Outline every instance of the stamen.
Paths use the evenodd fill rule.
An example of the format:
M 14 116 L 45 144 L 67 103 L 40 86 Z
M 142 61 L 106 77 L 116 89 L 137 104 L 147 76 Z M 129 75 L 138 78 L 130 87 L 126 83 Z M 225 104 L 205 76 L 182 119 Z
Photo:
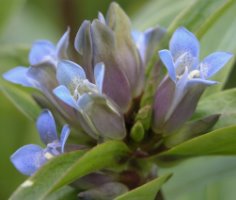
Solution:
M 194 70 L 190 72 L 188 76 L 188 79 L 199 78 L 200 76 L 200 71 L 198 70 Z
M 52 159 L 54 156 L 55 155 L 50 154 L 52 153 L 46 152 L 44 155 L 44 157 L 48 160 Z

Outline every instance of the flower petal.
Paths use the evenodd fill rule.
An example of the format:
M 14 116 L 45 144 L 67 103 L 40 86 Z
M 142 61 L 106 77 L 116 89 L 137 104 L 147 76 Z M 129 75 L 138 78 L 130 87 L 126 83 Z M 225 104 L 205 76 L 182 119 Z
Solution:
M 199 42 L 193 33 L 189 32 L 188 30 L 183 27 L 179 27 L 174 33 L 170 41 L 170 48 L 169 46 L 172 55 L 174 59 L 174 61 L 181 55 L 184 53 L 188 52 L 189 53 L 194 57 L 198 57 L 199 55 L 199 49 L 200 47 Z
M 208 78 L 212 76 L 216 73 L 232 58 L 233 54 L 225 52 L 216 52 L 211 54 L 205 58 L 204 59 L 200 65 L 200 70 L 202 71 L 206 78 Z
M 103 85 L 104 76 L 105 72 L 105 68 L 104 63 L 98 63 L 95 65 L 94 72 L 95 82 L 98 88 L 100 93 L 102 93 Z
M 61 100 L 72 107 L 77 109 L 78 107 L 75 100 L 68 89 L 69 88 L 67 88 L 63 85 L 61 85 L 59 86 L 53 90 L 53 93 Z
M 189 80 L 187 84 L 187 87 L 191 87 L 195 85 L 202 85 L 200 84 L 205 85 L 210 85 L 208 86 L 213 85 L 214 85 L 218 83 L 217 81 L 208 80 L 199 78 L 194 78 L 190 80 Z
M 89 123 L 94 127 L 99 137 L 111 139 L 115 139 L 119 140 L 124 138 L 126 134 L 126 131 L 123 116 L 119 111 L 117 106 L 103 96 L 95 95 L 89 95 L 85 94 L 81 96 L 79 103 L 80 108 L 85 116 L 88 122 Z
M 29 68 L 20 66 L 17 67 L 12 69 L 3 74 L 3 78 L 13 83 L 20 84 L 24 86 L 31 87 L 33 86 L 28 79 L 27 74 L 27 72 Z
M 106 24 L 106 21 L 104 15 L 100 12 L 98 12 L 98 19 L 101 23 Z
M 168 73 L 173 82 L 176 82 L 176 75 L 175 68 L 172 56 L 171 57 L 171 52 L 168 50 L 162 50 L 158 52 L 160 53 L 159 54 L 160 58 L 167 69 L 168 71 Z
M 57 80 L 56 79 L 56 74 L 54 65 L 47 63 L 43 63 L 45 64 L 39 64 L 28 68 L 27 75 L 29 77 L 31 82 L 34 87 L 39 89 L 46 95 L 51 94 L 52 89 L 56 87 L 58 84 Z
M 86 72 L 87 78 L 92 82 L 94 82 L 93 71 L 93 60 L 92 62 L 93 50 L 91 34 L 91 22 L 87 20 L 85 20 L 80 27 L 76 35 L 75 41 L 74 42 L 74 46 L 76 50 L 82 57 L 83 66 Z
M 41 41 L 36 41 L 33 45 L 29 54 L 29 61 L 31 65 L 36 65 L 45 62 L 55 63 L 56 55 L 56 48 L 50 41 L 44 40 L 39 40 Z
M 64 125 L 62 129 L 60 138 L 61 148 L 61 152 L 64 153 L 64 150 L 65 144 L 67 140 L 70 133 L 70 129 L 68 125 Z
M 23 174 L 27 175 L 31 175 L 40 167 L 46 162 L 46 160 L 43 155 L 43 150 L 40 146 L 32 144 L 28 144 L 30 145 L 26 145 L 17 150 L 11 157 L 11 161 L 18 170 Z
M 38 118 L 36 123 L 37 129 L 40 135 L 42 141 L 46 144 L 52 143 L 53 141 L 58 140 L 57 132 L 56 128 L 56 124 L 54 118 L 52 114 L 49 110 L 44 110 L 40 115 Z
M 64 85 L 67 87 L 71 87 L 76 86 L 77 81 L 82 79 L 86 79 L 86 76 L 84 71 L 82 67 L 75 63 L 71 61 L 65 60 L 63 60 L 58 63 L 56 75 L 57 79 L 59 83 L 59 84 Z
M 67 50 L 69 45 L 69 38 L 70 28 L 68 28 L 67 31 L 66 31 L 58 42 L 56 46 L 56 54 L 58 58 L 62 59 L 66 59 L 68 58 L 67 54 Z
M 92 24 L 91 28 L 93 35 L 93 46 L 95 50 L 94 53 L 94 63 L 104 62 L 106 67 L 104 79 L 103 92 L 108 96 L 114 100 L 121 108 L 124 112 L 128 110 L 130 105 L 131 97 L 131 90 L 129 82 L 125 72 L 121 69 L 121 64 L 117 59 L 116 61 L 115 44 L 114 35 L 110 28 L 106 26 L 97 20 L 94 20 Z M 138 82 L 136 79 L 136 83 Z
M 165 29 L 158 26 L 154 28 L 150 28 L 145 31 L 143 35 L 143 42 L 142 46 L 140 50 L 141 56 L 145 64 L 148 64 L 149 61 L 154 54 L 158 44 L 166 32 L 166 30 Z

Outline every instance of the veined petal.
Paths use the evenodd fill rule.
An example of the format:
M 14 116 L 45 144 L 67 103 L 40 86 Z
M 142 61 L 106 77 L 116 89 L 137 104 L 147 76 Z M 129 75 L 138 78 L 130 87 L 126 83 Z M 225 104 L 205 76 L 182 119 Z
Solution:
M 68 89 L 63 85 L 61 85 L 59 86 L 53 90 L 53 93 L 61 100 L 72 107 L 77 109 L 78 107 L 78 105 L 77 105 L 75 100 Z
M 26 67 L 19 66 L 17 67 L 12 69 L 3 74 L 3 78 L 13 83 L 20 84 L 24 86 L 31 87 L 32 87 L 32 85 L 29 81 L 27 75 L 28 68 Z
M 31 65 L 35 65 L 39 64 L 43 62 L 47 62 L 48 61 L 53 63 L 55 62 L 54 59 L 56 59 L 56 48 L 50 41 L 44 40 L 39 40 L 41 41 L 36 41 L 33 45 L 29 54 L 29 61 Z
M 56 46 L 56 54 L 58 58 L 62 59 L 66 59 L 68 58 L 67 54 L 67 50 L 69 45 L 69 38 L 70 28 L 68 28 L 67 31 L 66 31 L 58 42 Z
M 189 32 L 188 30 L 183 27 L 179 27 L 174 33 L 170 41 L 170 48 L 169 46 L 172 55 L 174 59 L 174 61 L 182 54 L 187 52 L 191 54 L 194 57 L 198 57 L 199 55 L 199 49 L 200 47 L 199 42 L 193 33 Z
M 173 82 L 176 82 L 176 75 L 175 68 L 172 56 L 170 51 L 168 50 L 163 50 L 159 51 L 159 54 L 160 58 L 167 69 L 168 71 L 168 73 Z
M 56 126 L 54 118 L 52 114 L 49 110 L 44 110 L 40 115 L 37 120 L 36 125 L 41 139 L 46 145 L 53 142 L 54 141 L 58 139 L 57 133 Z
M 98 63 L 95 65 L 94 72 L 95 82 L 98 88 L 100 93 L 102 93 L 103 85 L 104 76 L 105 72 L 105 68 L 104 63 Z
M 200 65 L 200 69 L 205 76 L 205 78 L 208 78 L 212 76 L 216 73 L 232 58 L 233 54 L 225 52 L 216 52 L 211 54 L 205 58 L 204 59 Z
M 65 144 L 67 140 L 70 133 L 70 129 L 68 125 L 64 125 L 62 129 L 60 138 L 61 148 L 61 152 L 64 153 L 64 150 Z
M 77 81 L 81 79 L 86 79 L 86 76 L 84 71 L 82 67 L 75 63 L 71 61 L 65 60 L 63 60 L 58 63 L 56 75 L 57 79 L 59 83 L 59 84 L 64 85 L 67 87 L 69 87 L 75 85 L 76 85 Z
M 32 144 L 28 144 L 30 145 L 26 145 L 17 150 L 11 157 L 11 161 L 18 170 L 23 174 L 27 175 L 31 175 L 40 167 L 46 162 L 46 160 L 43 155 L 43 150 L 40 146 Z
M 166 115 L 166 120 L 171 116 L 181 100 L 185 94 L 186 92 L 186 88 L 188 81 L 188 69 L 186 68 L 184 73 L 181 78 L 177 81 L 176 86 L 176 87 L 174 95 L 171 106 L 170 106 L 168 111 Z

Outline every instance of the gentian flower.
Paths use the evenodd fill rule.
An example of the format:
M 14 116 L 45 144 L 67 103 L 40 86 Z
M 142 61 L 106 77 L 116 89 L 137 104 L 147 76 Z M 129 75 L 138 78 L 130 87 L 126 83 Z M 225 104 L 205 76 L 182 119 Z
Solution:
M 4 78 L 9 81 L 18 84 L 29 87 L 34 87 L 42 90 L 42 84 L 38 83 L 38 73 L 43 74 L 41 73 L 45 72 L 44 75 L 48 73 L 52 74 L 54 70 L 50 68 L 56 67 L 57 63 L 60 59 L 66 59 L 68 58 L 67 54 L 67 50 L 69 42 L 69 29 L 68 29 L 61 38 L 58 42 L 56 46 L 54 44 L 47 40 L 41 40 L 37 41 L 33 44 L 29 54 L 29 59 L 30 67 L 27 67 L 19 66 L 10 70 L 3 75 Z M 52 76 L 48 81 L 50 80 L 55 82 L 57 80 L 53 80 Z M 42 77 L 42 83 L 46 78 L 47 77 Z
M 78 114 L 82 116 L 81 123 L 87 133 L 92 137 L 96 139 L 102 138 L 119 139 L 123 139 L 126 133 L 123 116 L 120 112 L 118 107 L 111 99 L 106 96 L 102 94 L 102 90 L 105 71 L 103 63 L 97 63 L 94 69 L 95 81 L 96 84 L 91 83 L 86 77 L 85 72 L 82 67 L 71 61 L 62 61 L 58 63 L 57 72 L 57 78 L 60 85 L 53 91 L 56 96 L 70 106 L 76 110 Z
M 55 121 L 52 114 L 49 110 L 44 110 L 40 115 L 37 120 L 36 125 L 41 139 L 45 145 L 48 145 L 44 149 L 38 145 L 32 144 L 26 145 L 17 150 L 11 157 L 11 160 L 15 167 L 23 174 L 27 175 L 31 175 L 34 173 L 43 165 L 49 160 L 56 156 L 64 152 L 65 144 L 70 132 L 68 125 L 64 125 L 61 132 L 60 139 L 58 138 Z
M 207 80 L 216 73 L 229 61 L 232 56 L 232 54 L 225 52 L 215 52 L 204 58 L 202 62 L 199 62 L 199 43 L 196 37 L 186 29 L 181 27 L 174 32 L 169 45 L 170 50 L 161 50 L 159 53 L 161 60 L 167 69 L 169 75 L 162 82 L 157 91 L 155 98 L 153 128 L 156 133 L 162 132 L 169 133 L 183 125 L 184 122 L 191 117 L 196 107 L 198 101 L 201 95 L 207 86 L 216 84 L 218 82 L 211 80 Z
M 106 65 L 106 70 L 104 76 L 104 82 L 102 91 L 114 101 L 119 106 L 123 113 L 128 112 L 131 107 L 133 100 L 141 95 L 144 85 L 144 69 L 139 52 L 133 41 L 131 34 L 131 24 L 129 18 L 119 6 L 115 3 L 111 3 L 106 18 L 100 13 L 99 14 L 98 19 L 93 20 L 92 23 L 88 21 L 83 22 L 79 30 L 75 39 L 75 48 L 82 57 L 83 63 L 88 79 L 92 82 L 94 82 L 93 69 L 96 63 L 102 62 Z

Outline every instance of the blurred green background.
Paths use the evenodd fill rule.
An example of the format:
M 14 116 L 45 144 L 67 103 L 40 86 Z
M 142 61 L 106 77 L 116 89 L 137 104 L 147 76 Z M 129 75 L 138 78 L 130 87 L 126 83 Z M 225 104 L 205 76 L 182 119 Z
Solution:
M 55 43 L 70 25 L 72 31 L 71 36 L 71 43 L 81 23 L 85 19 L 92 19 L 97 16 L 98 10 L 105 14 L 109 4 L 112 1 L 106 0 L 99 1 L 91 0 L 52 0 L 48 1 L 36 0 L 0 0 L 0 70 L 1 74 L 7 70 L 18 65 L 27 65 L 27 53 L 26 49 L 37 39 L 48 39 Z M 202 199 L 215 200 L 219 199 L 234 200 L 236 195 L 235 187 L 236 183 L 236 157 L 205 157 L 192 159 L 181 163 L 177 166 L 169 169 L 160 169 L 161 174 L 167 171 L 175 172 L 173 177 L 164 188 L 164 194 L 171 200 L 200 200 Z M 9 158 L 12 153 L 22 145 L 30 143 L 40 143 L 33 121 L 25 117 L 1 92 L 0 98 L 0 135 L 1 133 L 0 146 L 1 157 L 0 166 L 0 199 L 6 199 L 14 190 L 26 177 L 21 175 L 13 166 L 10 162 Z M 133 27 L 142 30 L 150 26 L 155 26 L 158 22 L 162 27 L 167 27 L 170 23 L 184 8 L 190 4 L 194 0 L 145 0 L 117 0 L 133 21 Z M 203 51 L 205 55 L 214 50 L 214 45 L 209 45 L 206 37 L 202 39 L 206 41 Z M 227 86 L 230 87 L 234 86 L 236 81 L 233 80 L 233 74 Z M 235 22 L 226 22 L 235 27 Z M 223 30 L 217 34 L 223 36 Z M 215 0 L 216 4 L 223 1 Z M 212 43 L 220 41 L 209 41 Z M 174 6 L 170 5 L 175 2 Z

